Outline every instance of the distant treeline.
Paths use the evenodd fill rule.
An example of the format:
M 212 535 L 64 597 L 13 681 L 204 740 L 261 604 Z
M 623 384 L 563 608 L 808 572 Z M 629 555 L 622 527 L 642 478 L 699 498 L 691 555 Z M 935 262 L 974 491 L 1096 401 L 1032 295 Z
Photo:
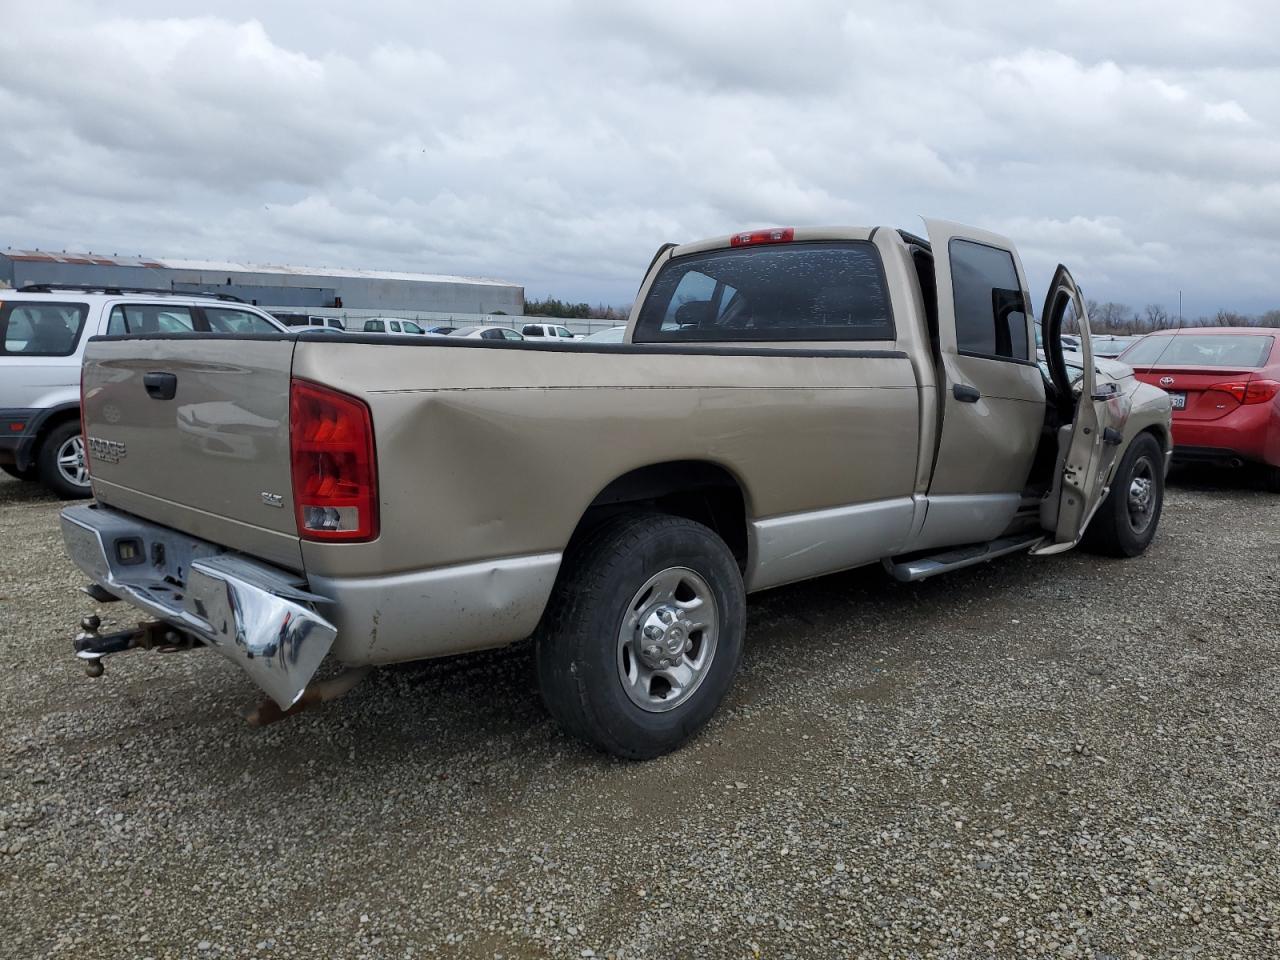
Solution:
M 1089 299 L 1085 304 L 1088 311 L 1091 332 L 1125 335 L 1134 335 L 1177 326 L 1180 320 L 1176 314 L 1171 315 L 1161 304 L 1149 304 L 1139 312 L 1127 305 L 1113 302 L 1100 303 Z M 1181 317 L 1182 326 L 1259 326 L 1280 327 L 1280 309 L 1273 309 L 1257 315 L 1248 315 L 1226 310 L 1219 310 L 1212 316 Z
M 525 300 L 524 316 L 544 316 L 569 319 L 585 319 L 626 320 L 630 307 L 617 307 L 600 304 L 593 307 L 586 302 L 572 303 L 549 297 L 542 300 Z

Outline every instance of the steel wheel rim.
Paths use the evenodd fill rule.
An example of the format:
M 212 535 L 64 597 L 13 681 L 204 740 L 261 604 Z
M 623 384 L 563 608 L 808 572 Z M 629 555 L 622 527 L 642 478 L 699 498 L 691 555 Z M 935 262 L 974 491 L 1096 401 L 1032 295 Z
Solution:
M 1152 522 L 1157 499 L 1157 494 L 1154 468 L 1149 458 L 1141 457 L 1135 463 L 1129 481 L 1126 499 L 1128 521 L 1131 529 L 1138 534 L 1145 532 Z
M 85 487 L 89 485 L 89 476 L 85 458 L 85 449 L 82 436 L 77 434 L 63 443 L 58 449 L 56 460 L 58 470 L 63 479 L 74 486 Z
M 647 712 L 660 713 L 675 709 L 691 698 L 706 678 L 716 653 L 719 624 L 718 604 L 709 584 L 701 575 L 686 567 L 670 567 L 650 577 L 635 594 L 626 608 L 619 631 L 616 658 L 619 681 L 631 702 Z

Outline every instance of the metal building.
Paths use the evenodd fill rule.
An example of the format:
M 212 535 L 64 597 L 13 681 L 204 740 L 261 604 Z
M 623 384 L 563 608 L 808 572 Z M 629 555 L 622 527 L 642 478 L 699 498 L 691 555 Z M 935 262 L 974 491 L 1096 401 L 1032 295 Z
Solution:
M 8 249 L 0 252 L 0 282 L 15 287 L 37 283 L 89 284 L 167 289 L 180 292 L 210 291 L 230 294 L 267 308 L 314 308 L 519 315 L 523 313 L 524 287 L 501 281 L 442 275 L 353 269 L 316 268 L 157 258 L 111 256 Z

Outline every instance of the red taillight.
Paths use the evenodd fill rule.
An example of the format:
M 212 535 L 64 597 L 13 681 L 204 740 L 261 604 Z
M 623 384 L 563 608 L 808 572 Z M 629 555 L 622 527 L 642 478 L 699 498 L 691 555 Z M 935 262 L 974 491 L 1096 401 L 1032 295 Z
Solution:
M 292 379 L 290 386 L 290 440 L 293 494 L 299 534 L 305 539 L 328 541 L 367 541 L 377 538 L 379 530 L 375 451 L 370 410 L 360 399 L 302 380 Z
M 731 237 L 731 246 L 736 247 L 751 245 L 787 242 L 794 241 L 794 228 L 772 228 L 770 229 L 753 231 L 736 234 Z
M 1280 390 L 1280 382 L 1269 380 L 1255 380 L 1251 381 L 1235 381 L 1213 384 L 1205 389 L 1231 394 L 1240 404 L 1255 404 L 1268 402 L 1274 398 Z

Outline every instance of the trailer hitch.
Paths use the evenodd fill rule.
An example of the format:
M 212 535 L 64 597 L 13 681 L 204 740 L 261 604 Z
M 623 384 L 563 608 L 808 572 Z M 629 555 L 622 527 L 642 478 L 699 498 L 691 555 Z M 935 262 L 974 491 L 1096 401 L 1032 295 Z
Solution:
M 81 620 L 81 630 L 74 639 L 75 656 L 83 663 L 87 676 L 95 678 L 104 675 L 103 659 L 108 656 L 134 649 L 156 650 L 160 652 L 182 652 L 203 645 L 199 639 L 166 623 L 159 621 L 141 621 L 133 628 L 106 634 L 100 634 L 101 619 L 96 615 L 88 615 Z

